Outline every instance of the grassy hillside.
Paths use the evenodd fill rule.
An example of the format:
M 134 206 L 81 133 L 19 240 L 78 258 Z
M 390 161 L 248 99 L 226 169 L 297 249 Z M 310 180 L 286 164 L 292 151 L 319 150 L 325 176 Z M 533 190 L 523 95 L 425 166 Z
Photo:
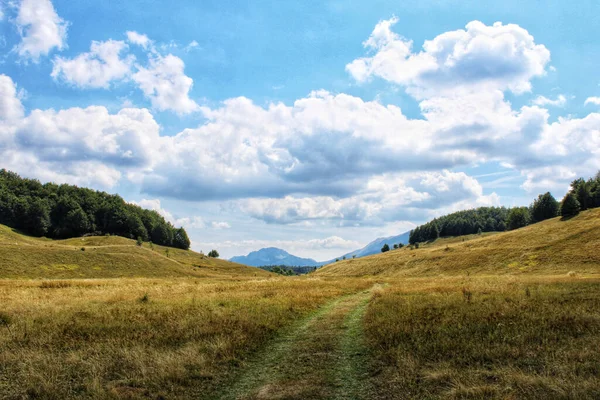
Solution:
M 105 278 L 128 277 L 173 277 L 184 276 L 207 277 L 258 277 L 272 275 L 265 271 L 222 260 L 210 258 L 196 252 L 171 248 L 145 243 L 141 247 L 133 240 L 115 236 L 91 237 L 55 240 L 25 236 L 4 225 L 0 225 L 0 278 L 61 278 Z
M 566 221 L 556 218 L 513 231 L 493 234 L 467 236 L 455 238 L 441 239 L 429 244 L 421 245 L 419 249 L 405 248 L 367 257 L 336 262 L 320 269 L 317 274 L 323 276 L 352 276 L 375 275 L 390 277 L 452 275 L 468 273 L 475 274 L 561 274 L 570 272 L 600 275 L 600 208 L 586 211 L 575 217 Z

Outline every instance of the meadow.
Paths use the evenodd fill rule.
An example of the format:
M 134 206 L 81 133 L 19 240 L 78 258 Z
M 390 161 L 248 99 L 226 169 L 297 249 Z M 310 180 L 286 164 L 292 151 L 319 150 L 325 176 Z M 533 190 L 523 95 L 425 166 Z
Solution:
M 0 399 L 36 398 L 51 399 L 87 398 L 213 398 L 235 370 L 241 367 L 250 352 L 268 344 L 278 331 L 310 313 L 331 300 L 367 287 L 371 284 L 364 280 L 346 280 L 334 281 L 273 278 L 249 281 L 214 281 L 187 279 L 138 279 L 43 281 L 0 281 Z
M 337 262 L 303 276 L 282 276 L 184 250 L 170 249 L 112 236 L 78 238 L 58 241 L 30 238 L 0 225 L 0 399 L 16 399 L 481 399 L 600 399 L 600 216 L 599 210 L 590 210 L 564 222 L 557 218 L 509 232 L 446 239 L 363 258 Z
M 373 384 L 377 389 L 377 398 L 396 399 L 406 398 L 487 399 L 600 399 L 600 282 L 599 278 L 564 276 L 505 277 L 480 277 L 466 276 L 433 280 L 420 278 L 396 281 L 381 291 L 372 299 L 365 317 L 366 338 L 373 357 Z

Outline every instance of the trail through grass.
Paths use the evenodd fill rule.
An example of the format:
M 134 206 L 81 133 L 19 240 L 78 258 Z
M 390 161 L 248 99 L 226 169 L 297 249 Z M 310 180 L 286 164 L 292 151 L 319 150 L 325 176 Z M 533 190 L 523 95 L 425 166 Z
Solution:
M 220 399 L 322 399 L 326 398 L 353 399 L 363 398 L 368 391 L 365 386 L 367 369 L 365 360 L 367 356 L 362 337 L 362 319 L 373 289 L 337 299 L 310 316 L 283 335 L 248 364 L 232 386 L 223 393 Z

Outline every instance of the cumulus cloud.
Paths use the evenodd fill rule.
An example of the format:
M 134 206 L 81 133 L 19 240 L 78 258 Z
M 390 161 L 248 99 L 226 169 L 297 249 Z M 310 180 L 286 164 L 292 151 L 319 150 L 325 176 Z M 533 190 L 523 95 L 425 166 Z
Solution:
M 484 196 L 482 187 L 477 180 L 461 172 L 457 173 L 445 170 L 441 172 L 426 173 L 396 174 L 372 177 L 358 194 L 344 198 L 335 198 L 326 196 L 306 197 L 287 196 L 283 198 L 262 199 L 258 198 L 240 201 L 239 206 L 242 211 L 255 218 L 260 219 L 268 223 L 287 224 L 313 220 L 330 220 L 342 225 L 360 226 L 365 225 L 383 225 L 390 220 L 411 217 L 424 218 L 435 213 L 435 210 L 457 206 L 462 209 L 471 204 L 497 204 L 498 196 Z
M 15 21 L 16 25 L 21 37 L 21 42 L 15 48 L 18 53 L 22 58 L 31 60 L 37 62 L 41 56 L 45 56 L 54 48 L 61 50 L 66 46 L 67 24 L 63 19 L 58 16 L 50 0 L 22 0 L 19 6 L 18 14 Z
M 150 113 L 144 109 L 123 109 L 115 114 L 110 114 L 105 107 L 95 106 L 84 108 L 72 108 L 58 111 L 52 110 L 34 110 L 25 116 L 16 90 L 16 86 L 9 77 L 0 74 L 0 155 L 3 161 L 3 167 L 40 179 L 106 188 L 114 186 L 122 177 L 122 172 L 133 171 L 141 171 L 151 167 L 156 158 L 161 139 L 159 135 L 159 127 Z
M 139 45 L 145 49 L 146 49 L 150 46 L 152 42 L 148 37 L 147 35 L 138 33 L 139 32 L 131 31 L 127 31 L 126 33 L 128 41 L 133 44 Z
M 126 51 L 128 47 L 126 43 L 122 41 L 109 40 L 104 42 L 93 41 L 91 45 L 90 52 L 83 53 L 74 58 L 70 59 L 59 57 L 54 58 L 54 66 L 51 75 L 54 79 L 60 79 L 66 82 L 81 88 L 108 88 L 111 82 L 117 80 L 121 80 L 129 75 L 135 59 L 134 55 L 126 55 L 122 58 L 122 53 Z
M 4 117 L 0 130 L 4 156 L 22 169 L 27 161 L 62 174 L 60 179 L 80 179 L 67 165 L 92 166 L 102 176 L 80 176 L 110 185 L 124 178 L 140 185 L 142 192 L 155 197 L 174 197 L 196 201 L 236 199 L 240 210 L 269 223 L 294 224 L 320 220 L 338 224 L 378 224 L 417 215 L 425 218 L 437 212 L 475 205 L 498 204 L 498 196 L 485 193 L 476 179 L 454 171 L 462 167 L 491 162 L 508 165 L 522 175 L 524 189 L 534 191 L 540 182 L 549 187 L 564 187 L 573 176 L 589 176 L 600 167 L 600 114 L 594 112 L 583 118 L 559 118 L 550 124 L 548 110 L 542 107 L 559 100 L 540 98 L 536 104 L 515 109 L 505 97 L 505 91 L 521 92 L 530 88 L 530 79 L 543 74 L 550 54 L 523 29 L 515 25 L 470 23 L 465 30 L 444 33 L 426 43 L 420 53 L 412 52 L 412 44 L 391 31 L 394 20 L 379 24 L 365 44 L 376 53 L 362 61 L 368 68 L 364 79 L 378 75 L 405 85 L 411 93 L 426 93 L 419 101 L 422 118 L 408 119 L 399 107 L 344 94 L 317 90 L 291 104 L 275 103 L 260 105 L 245 97 L 229 99 L 215 107 L 199 107 L 188 95 L 193 81 L 184 74 L 184 62 L 177 57 L 152 54 L 148 65 L 131 76 L 157 109 L 170 109 L 182 113 L 198 110 L 206 119 L 200 126 L 170 136 L 160 136 L 160 129 L 148 110 L 127 108 L 112 114 L 102 107 L 74 108 L 63 110 L 34 110 L 25 117 L 14 85 L 8 76 L 0 80 L 0 112 Z M 396 61 L 413 63 L 409 69 L 398 72 L 388 56 L 375 63 L 376 56 L 389 52 L 405 55 Z M 226 227 L 217 221 L 188 220 L 179 223 L 213 228 Z M 396 72 L 409 74 L 409 78 L 395 76 Z
M 133 79 L 139 86 L 147 98 L 149 98 L 154 108 L 162 111 L 167 110 L 172 110 L 180 114 L 187 114 L 197 110 L 199 106 L 189 96 L 189 92 L 192 88 L 193 80 L 184 73 L 184 62 L 178 57 L 171 54 L 166 56 L 156 55 L 150 58 L 148 67 L 138 66 L 138 71 L 133 75 Z
M 535 105 L 543 107 L 543 106 L 547 106 L 562 107 L 566 104 L 567 100 L 565 96 L 561 94 L 557 96 L 557 98 L 553 100 L 548 98 L 544 96 L 538 96 L 531 102 Z
M 16 86 L 10 77 L 2 74 L 0 76 L 0 120 L 14 120 L 23 116 L 24 110 L 20 100 Z
M 500 21 L 488 26 L 476 20 L 467 24 L 465 30 L 457 30 L 444 33 L 424 43 L 423 50 L 417 53 L 413 51 L 413 42 L 393 32 L 390 28 L 399 21 L 396 17 L 378 23 L 371 35 L 364 43 L 365 48 L 375 54 L 354 60 L 346 66 L 347 71 L 359 82 L 363 82 L 373 77 L 378 77 L 408 87 L 410 92 L 421 98 L 444 91 L 493 89 L 510 90 L 518 94 L 531 89 L 530 79 L 545 74 L 545 67 L 550 59 L 550 52 L 542 45 L 536 44 L 533 37 L 526 30 L 515 24 L 503 25 Z
M 589 97 L 585 100 L 584 105 L 594 104 L 595 105 L 600 105 L 600 97 Z

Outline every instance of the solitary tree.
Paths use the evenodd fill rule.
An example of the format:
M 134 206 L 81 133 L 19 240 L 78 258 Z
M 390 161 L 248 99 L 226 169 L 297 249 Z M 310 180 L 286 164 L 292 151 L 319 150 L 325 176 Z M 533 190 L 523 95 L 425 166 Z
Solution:
M 580 212 L 580 205 L 574 194 L 570 192 L 566 194 L 561 203 L 560 212 L 562 217 L 568 217 L 576 215 Z
M 381 250 L 381 252 L 386 252 L 390 250 L 389 246 L 386 242 L 386 245 L 385 243 Z
M 219 255 L 218 251 L 213 249 L 214 250 L 211 250 L 208 254 L 209 257 L 214 258 L 218 258 L 219 256 Z

